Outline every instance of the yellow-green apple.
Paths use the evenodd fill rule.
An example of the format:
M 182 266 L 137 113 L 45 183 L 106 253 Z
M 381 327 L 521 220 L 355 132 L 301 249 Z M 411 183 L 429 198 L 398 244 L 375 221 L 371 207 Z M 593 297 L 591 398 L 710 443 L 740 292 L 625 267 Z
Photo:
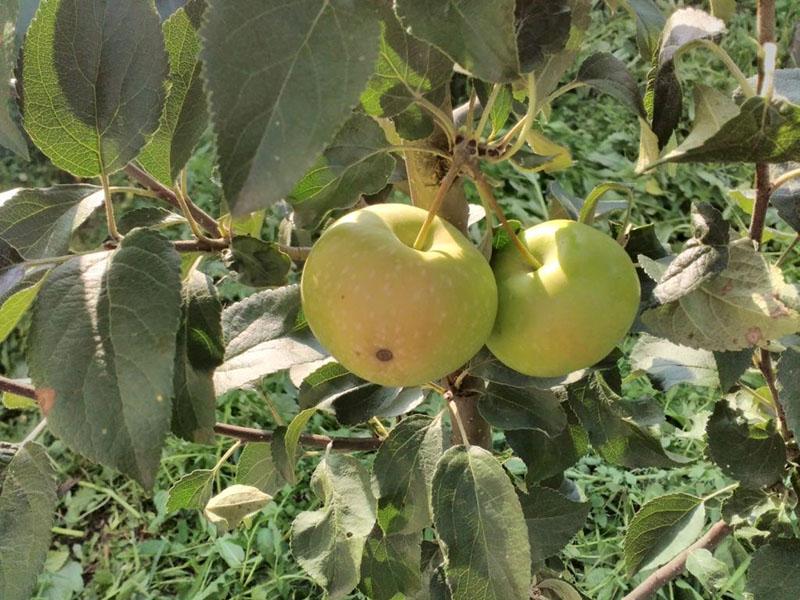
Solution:
M 324 347 L 347 369 L 366 380 L 388 386 L 413 386 L 439 379 L 464 364 L 482 347 L 492 329 L 497 309 L 497 290 L 491 268 L 479 251 L 453 226 L 439 217 L 434 218 L 425 243 L 419 250 L 413 248 L 415 239 L 427 215 L 425 210 L 404 204 L 379 204 L 348 213 L 330 226 L 313 246 L 304 268 L 301 285 L 304 314 L 312 331 Z
M 498 252 L 492 260 L 499 295 L 497 320 L 486 345 L 500 361 L 515 370 L 531 376 L 552 377 L 590 366 L 605 357 L 625 335 L 633 323 L 640 300 L 640 288 L 634 265 L 620 245 L 603 233 L 585 224 L 567 220 L 551 220 L 527 229 L 520 238 L 542 266 L 535 270 L 511 243 Z

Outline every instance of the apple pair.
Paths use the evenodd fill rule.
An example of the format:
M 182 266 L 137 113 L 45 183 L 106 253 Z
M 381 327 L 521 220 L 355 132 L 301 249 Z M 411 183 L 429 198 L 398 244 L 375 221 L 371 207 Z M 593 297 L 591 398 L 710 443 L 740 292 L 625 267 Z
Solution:
M 454 226 L 436 216 L 424 245 L 418 251 L 412 247 L 428 211 L 404 204 L 381 204 L 351 212 L 331 225 L 315 244 L 306 263 L 301 284 L 304 312 L 312 332 L 341 364 L 364 379 L 387 386 L 415 386 L 442 378 L 464 364 L 486 344 L 499 360 L 516 371 L 533 376 L 559 376 L 595 363 L 609 353 L 630 328 L 638 308 L 640 289 L 634 266 L 622 248 L 612 239 L 587 225 L 567 220 L 546 221 L 523 232 L 522 241 L 543 266 L 534 270 L 511 243 L 495 254 L 492 269 L 481 254 Z

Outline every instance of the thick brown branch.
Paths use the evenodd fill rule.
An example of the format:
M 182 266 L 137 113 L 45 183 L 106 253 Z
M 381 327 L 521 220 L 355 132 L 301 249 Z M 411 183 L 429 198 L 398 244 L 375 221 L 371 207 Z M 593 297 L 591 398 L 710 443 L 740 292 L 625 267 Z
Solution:
M 724 538 L 732 532 L 732 528 L 723 521 L 719 521 L 710 528 L 707 533 L 669 562 L 655 571 L 640 584 L 630 593 L 623 598 L 623 600 L 644 600 L 654 597 L 658 590 L 676 578 L 684 571 L 687 559 L 690 553 L 698 549 L 712 550 L 721 543 Z
M 378 449 L 382 442 L 379 438 L 371 437 L 358 438 L 354 437 L 331 437 L 315 434 L 301 434 L 300 443 L 306 446 L 324 448 L 331 444 L 334 450 L 371 451 Z M 238 439 L 247 442 L 268 442 L 272 440 L 275 432 L 221 423 L 217 423 L 214 427 L 214 431 L 218 434 Z
M 36 400 L 36 395 L 35 388 L 32 386 L 0 375 L 0 391 L 9 392 L 20 396 Z
M 179 199 L 173 191 L 155 179 L 142 169 L 133 163 L 129 163 L 124 170 L 126 174 L 137 181 L 144 187 L 156 193 L 164 200 L 176 208 L 181 209 L 181 203 Z M 219 238 L 223 236 L 220 230 L 216 220 L 187 198 L 189 208 L 192 218 L 214 237 Z

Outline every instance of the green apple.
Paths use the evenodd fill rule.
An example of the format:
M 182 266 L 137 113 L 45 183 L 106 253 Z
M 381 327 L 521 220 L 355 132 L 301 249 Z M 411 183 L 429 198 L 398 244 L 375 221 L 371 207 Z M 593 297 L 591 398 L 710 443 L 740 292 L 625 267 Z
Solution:
M 608 354 L 630 329 L 636 315 L 640 299 L 640 288 L 634 265 L 621 246 L 605 234 L 585 224 L 567 220 L 551 220 L 527 229 L 520 239 L 543 266 L 534 270 L 511 243 L 499 251 L 492 261 L 499 295 L 497 320 L 486 345 L 499 360 L 516 371 L 532 376 L 555 377 L 592 365 Z
M 457 229 L 438 216 L 434 219 L 425 244 L 419 251 L 412 247 L 427 214 L 425 210 L 404 204 L 380 204 L 355 211 L 343 216 L 327 229 L 312 248 L 302 275 L 301 288 L 304 314 L 312 331 L 324 347 L 348 370 L 369 381 L 388 386 L 414 386 L 439 379 L 463 365 L 483 346 L 493 327 L 497 306 L 497 291 L 492 270 L 483 256 Z

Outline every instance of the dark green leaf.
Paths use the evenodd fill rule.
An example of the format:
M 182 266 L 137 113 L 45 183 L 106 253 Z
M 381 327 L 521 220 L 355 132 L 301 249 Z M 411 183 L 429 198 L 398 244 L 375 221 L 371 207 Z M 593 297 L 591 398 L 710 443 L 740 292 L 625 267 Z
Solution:
M 287 199 L 294 207 L 294 226 L 313 230 L 330 211 L 352 207 L 362 194 L 374 194 L 381 190 L 386 184 L 395 167 L 395 160 L 388 152 L 389 145 L 383 131 L 376 121 L 361 113 L 353 113 L 314 166 L 297 184 Z
M 88 219 L 95 210 L 103 204 L 103 194 L 101 188 L 89 185 L 62 185 L 46 188 L 14 189 L 0 194 L 0 238 L 17 250 L 22 257 L 28 259 L 36 259 L 60 256 L 68 254 L 72 235 L 76 229 Z
M 158 16 L 152 3 L 139 0 L 51 0 L 41 3 L 26 36 L 23 54 L 22 82 L 24 90 L 24 126 L 36 145 L 59 167 L 79 177 L 91 177 L 118 170 L 132 160 L 157 128 L 165 97 L 168 62 Z
M 561 407 L 562 396 L 550 390 L 539 390 L 535 388 L 520 388 L 494 383 L 490 383 L 481 397 L 478 406 L 481 415 L 493 426 L 504 430 L 515 429 L 538 429 L 552 436 L 562 432 L 567 424 L 566 416 Z
M 590 56 L 582 64 L 575 79 L 584 83 L 603 93 L 610 95 L 638 115 L 645 117 L 644 107 L 638 85 L 625 64 L 620 60 L 610 53 L 600 52 Z
M 655 59 L 658 44 L 666 19 L 657 5 L 653 0 L 620 0 L 620 4 L 635 17 L 637 28 L 637 41 L 642 58 L 648 63 Z
M 21 289 L 11 295 L 4 301 L 0 305 L 0 342 L 3 342 L 14 329 L 33 303 L 44 281 L 44 277 L 31 286 Z
M 117 220 L 117 226 L 119 231 L 124 235 L 138 227 L 144 227 L 158 229 L 174 225 L 187 223 L 186 219 L 180 215 L 164 208 L 155 206 L 143 206 L 123 213 Z
M 562 472 L 576 463 L 588 450 L 588 434 L 576 421 L 575 417 L 571 415 L 569 427 L 552 438 L 539 430 L 509 430 L 505 432 L 506 441 L 516 455 L 520 457 L 526 464 L 528 468 L 526 479 L 529 483 L 533 483 L 559 476 Z
M 374 461 L 373 472 L 377 484 L 378 504 L 378 523 L 387 535 L 418 532 L 431 523 L 429 508 L 430 487 L 436 464 L 445 449 L 441 418 L 433 419 L 420 415 L 411 415 L 393 428 L 380 447 Z
M 274 431 L 272 442 L 270 449 L 272 460 L 282 478 L 292 485 L 296 483 L 295 469 L 296 463 L 290 460 L 287 451 L 287 445 L 286 440 L 288 429 L 286 426 L 277 426 Z
M 200 73 L 201 65 L 199 60 L 200 40 L 197 33 L 205 8 L 205 0 L 189 0 L 184 6 L 176 11 L 163 23 L 162 27 L 169 63 L 169 77 L 170 85 L 158 128 L 136 160 L 163 184 L 171 187 L 181 170 L 187 162 L 207 125 L 207 102 Z
M 489 3 L 460 0 L 396 0 L 395 9 L 403 25 L 416 37 L 426 41 L 441 49 L 452 59 L 480 79 L 492 82 L 512 81 L 517 78 L 520 70 L 515 37 L 515 0 L 501 0 Z
M 226 266 L 237 273 L 237 281 L 242 284 L 253 287 L 271 287 L 285 285 L 292 263 L 288 255 L 283 252 L 276 243 L 264 241 L 260 239 L 247 236 L 236 236 L 232 240 L 224 260 Z
M 453 600 L 525 600 L 529 597 L 531 556 L 523 513 L 513 485 L 500 464 L 491 453 L 479 447 L 456 446 L 449 449 L 440 459 L 433 479 L 432 504 L 435 526 L 446 558 L 445 569 Z
M 0 145 L 11 150 L 24 159 L 29 159 L 27 144 L 17 123 L 16 112 L 10 93 L 11 86 L 6 83 L 12 79 L 17 57 L 18 48 L 16 43 L 15 28 L 19 6 L 18 0 L 0 0 L 0 31 L 3 37 L 3 41 L 0 45 L 0 88 Z
M 522 388 L 535 388 L 541 390 L 548 390 L 577 381 L 586 375 L 588 371 L 577 371 L 562 377 L 543 378 L 528 376 L 513 370 L 504 365 L 484 347 L 469 363 L 469 374 L 501 385 Z
M 240 0 L 235 3 L 217 0 L 209 3 L 203 29 L 205 72 L 217 142 L 223 187 L 232 212 L 241 215 L 272 205 L 290 192 L 296 183 L 311 166 L 347 118 L 372 74 L 378 51 L 380 31 L 378 16 L 371 2 L 352 2 L 348 0 L 304 0 L 287 4 L 278 0 Z
M 774 483 L 782 476 L 786 459 L 785 445 L 782 436 L 775 430 L 774 422 L 770 422 L 766 428 L 749 424 L 744 420 L 741 411 L 731 408 L 726 400 L 721 400 L 716 403 L 714 411 L 707 424 L 708 446 L 708 454 L 727 475 L 739 481 L 744 487 L 760 488 Z
M 726 498 L 722 507 L 722 515 L 726 522 L 732 525 L 737 525 L 751 522 L 751 518 L 754 512 L 759 506 L 773 502 L 772 497 L 764 490 L 741 487 L 737 487 L 729 498 Z
M 203 509 L 211 497 L 215 474 L 214 470 L 202 469 L 197 469 L 183 476 L 169 489 L 166 510 L 172 512 L 181 509 Z
M 221 315 L 222 307 L 212 279 L 193 269 L 182 285 L 182 315 L 176 343 L 172 429 L 173 433 L 190 441 L 209 443 L 213 440 L 213 427 L 215 423 L 216 394 L 213 383 L 213 370 L 223 362 L 224 348 L 222 341 Z
M 296 479 L 294 469 L 298 459 L 297 454 L 301 434 L 309 420 L 316 412 L 315 408 L 301 410 L 292 420 L 286 429 L 286 432 L 283 441 L 285 448 L 286 465 L 282 472 L 284 476 L 291 483 L 295 483 Z M 284 472 L 291 468 L 291 472 Z
M 361 581 L 359 587 L 370 600 L 396 600 L 410 597 L 420 589 L 421 583 L 420 563 L 421 545 L 421 533 L 406 535 L 397 534 L 386 536 L 380 533 L 370 536 L 367 540 L 361 566 Z
M 717 367 L 721 390 L 726 393 L 738 383 L 739 379 L 747 370 L 752 364 L 752 359 L 753 353 L 752 349 L 747 348 L 739 351 L 721 352 L 714 352 L 713 355 Z
M 292 552 L 300 564 L 316 583 L 325 589 L 332 600 L 343 598 L 356 587 L 360 578 L 362 558 L 365 543 L 373 528 L 376 518 L 376 500 L 372 494 L 369 476 L 356 458 L 345 455 L 327 454 L 315 470 L 311 480 L 311 487 L 323 503 L 321 509 L 301 513 L 294 521 L 292 527 Z
M 533 562 L 539 562 L 558 553 L 583 526 L 590 509 L 589 502 L 573 502 L 552 489 L 541 487 L 534 487 L 529 489 L 527 494 L 523 493 L 518 494 L 527 526 L 531 550 L 531 558 Z
M 570 34 L 572 16 L 570 3 L 566 0 L 516 0 L 516 39 L 521 73 L 528 73 L 541 66 L 548 57 L 557 53 L 565 48 Z
M 270 443 L 247 443 L 238 459 L 235 483 L 255 487 L 272 496 L 276 495 L 287 482 L 280 473 L 273 460 Z
M 628 242 L 624 248 L 634 262 L 640 254 L 653 259 L 659 259 L 667 256 L 667 251 L 657 235 L 655 225 L 652 223 L 647 225 L 632 228 L 628 237 Z
M 44 565 L 51 538 L 51 532 L 57 501 L 53 471 L 45 451 L 39 444 L 27 443 L 19 448 L 4 470 L 0 470 L 0 554 L 0 596 L 5 600 L 28 600 L 34 592 L 38 575 Z
M 665 391 L 676 385 L 684 383 L 715 388 L 719 383 L 713 354 L 709 351 L 689 348 L 675 344 L 667 340 L 656 338 L 647 334 L 642 334 L 631 351 L 630 357 L 632 369 L 644 371 Z
M 796 435 L 800 435 L 800 351 L 793 348 L 787 348 L 783 353 L 777 366 L 777 379 L 780 389 L 779 400 L 785 412 L 787 425 Z
M 797 232 L 800 232 L 800 179 L 795 178 L 790 180 L 774 191 L 770 198 L 770 201 L 777 211 L 780 217 Z M 791 162 L 771 166 L 770 173 L 770 178 L 773 180 L 779 176 L 791 170 L 800 168 L 800 162 Z
M 42 288 L 34 310 L 29 341 L 29 366 L 38 399 L 52 429 L 68 446 L 95 461 L 115 468 L 135 478 L 147 488 L 151 486 L 160 461 L 161 448 L 170 425 L 176 339 L 180 318 L 180 258 L 168 241 L 153 231 L 138 229 L 127 236 L 116 251 L 91 254 L 73 258 L 53 270 Z
M 677 493 L 658 497 L 644 505 L 636 514 L 630 524 L 624 538 L 624 555 L 627 570 L 630 576 L 642 569 L 652 569 L 666 563 L 696 540 L 702 532 L 705 519 L 705 509 L 702 499 L 683 493 Z
M 794 600 L 800 596 L 800 580 L 795 576 L 800 565 L 800 540 L 792 539 L 778 538 L 759 548 L 754 555 L 748 571 L 748 589 L 753 595 L 755 600 Z
M 224 309 L 222 320 L 226 343 L 225 362 L 215 371 L 214 382 L 218 394 L 252 383 L 269 374 L 300 364 L 308 363 L 322 359 L 326 356 L 307 329 L 295 330 L 300 310 L 300 297 L 299 286 L 292 285 L 272 290 L 264 290 Z

